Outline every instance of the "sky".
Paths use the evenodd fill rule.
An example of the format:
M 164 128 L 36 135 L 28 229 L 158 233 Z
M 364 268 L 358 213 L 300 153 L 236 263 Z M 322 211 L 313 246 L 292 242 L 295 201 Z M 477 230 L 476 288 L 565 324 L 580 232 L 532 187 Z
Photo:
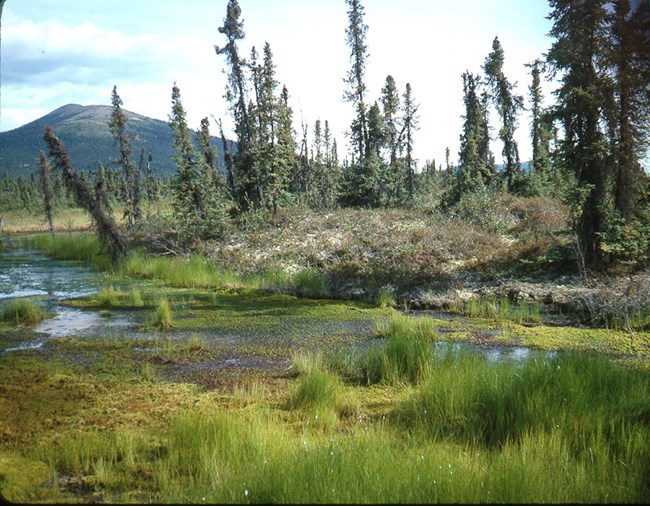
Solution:
M 0 131 L 12 130 L 70 102 L 83 105 L 111 105 L 111 92 L 115 84 L 125 109 L 166 121 L 171 110 L 171 90 L 175 82 L 179 88 L 190 128 L 198 129 L 201 118 L 210 117 L 212 134 L 219 134 L 214 118 L 223 118 L 227 137 L 234 138 L 225 98 L 225 58 L 215 54 L 214 45 L 225 45 L 225 37 L 218 32 L 226 13 L 227 0 L 7 0 L 1 18 Z M 393 76 L 401 93 L 410 82 L 419 113 L 419 129 L 414 138 L 416 158 L 420 169 L 428 159 L 443 165 L 447 146 L 453 162 L 457 162 L 463 111 L 461 74 L 465 71 L 479 73 L 497 35 L 505 52 L 504 72 L 527 104 L 531 70 L 524 65 L 540 57 L 551 47 L 548 0 L 364 0 L 368 53 L 366 80 L 368 102 L 378 100 L 388 74 Z M 238 45 L 245 57 L 254 45 L 260 54 L 266 41 L 272 48 L 278 80 L 288 88 L 297 136 L 301 136 L 301 123 L 307 124 L 311 140 L 315 120 L 328 121 L 337 143 L 341 160 L 349 153 L 346 132 L 355 113 L 352 104 L 343 101 L 344 81 L 349 65 L 349 51 L 345 39 L 348 6 L 344 0 L 239 0 L 246 36 Z M 522 111 L 516 136 L 522 162 L 531 158 L 529 112 Z M 552 102 L 553 82 L 543 84 L 546 103 Z M 502 162 L 500 141 L 491 143 L 497 163 Z M 493 138 L 497 137 L 497 117 L 493 112 Z

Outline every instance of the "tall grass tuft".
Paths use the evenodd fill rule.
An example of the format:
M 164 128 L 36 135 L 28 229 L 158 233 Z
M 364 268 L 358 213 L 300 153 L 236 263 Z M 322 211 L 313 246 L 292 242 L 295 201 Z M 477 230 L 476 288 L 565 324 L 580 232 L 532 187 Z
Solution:
M 28 243 L 30 247 L 43 251 L 48 255 L 61 260 L 78 260 L 87 263 L 96 269 L 102 271 L 111 270 L 113 265 L 109 254 L 102 250 L 101 243 L 95 234 L 80 233 L 78 234 L 59 234 L 55 236 L 42 234 L 29 239 Z
M 242 282 L 236 274 L 220 269 L 206 258 L 199 255 L 193 255 L 188 258 L 178 257 L 169 258 L 165 257 L 155 257 L 147 256 L 139 252 L 134 252 L 124 261 L 123 272 L 127 275 L 159 280 L 163 281 L 171 286 L 181 288 L 208 288 L 237 287 L 242 286 Z
M 397 303 L 395 295 L 395 288 L 391 285 L 387 285 L 382 287 L 379 291 L 377 295 L 377 305 L 380 307 L 395 307 Z
M 532 303 L 512 303 L 509 298 L 493 296 L 487 297 L 475 298 L 465 302 L 452 305 L 451 310 L 468 316 L 472 318 L 497 319 L 512 321 L 519 324 L 526 323 L 541 323 L 540 304 L 536 302 Z
M 3 321 L 15 324 L 28 323 L 34 323 L 43 319 L 45 315 L 41 308 L 28 299 L 14 299 L 9 302 L 2 310 L 0 313 L 0 320 Z
M 151 324 L 153 326 L 162 329 L 168 329 L 174 326 L 172 312 L 168 300 L 164 297 L 160 297 L 152 317 Z
M 323 273 L 317 269 L 313 268 L 307 268 L 302 270 L 301 270 L 294 275 L 292 280 L 295 292 L 301 296 L 315 298 L 327 298 L 330 294 L 329 281 Z
M 507 444 L 519 444 L 532 433 L 561 431 L 564 438 L 563 442 L 572 453 L 586 458 L 594 450 L 627 462 L 636 458 L 629 442 L 620 444 L 640 429 L 647 433 L 650 410 L 647 401 L 650 396 L 650 380 L 647 374 L 621 367 L 602 357 L 568 353 L 546 360 L 532 360 L 523 364 L 509 363 L 491 364 L 478 354 L 465 353 L 452 357 L 436 359 L 435 374 L 420 386 L 417 395 L 400 408 L 400 418 L 422 433 L 429 434 L 436 441 L 446 440 L 461 444 L 470 444 L 490 448 L 497 448 Z
M 371 384 L 381 382 L 394 383 L 407 382 L 416 383 L 426 378 L 431 372 L 431 361 L 433 352 L 432 343 L 437 336 L 437 332 L 432 319 L 425 317 L 413 317 L 398 315 L 377 324 L 377 334 L 388 339 L 383 347 L 373 347 L 366 353 L 364 366 L 366 373 L 367 382 Z
M 113 286 L 109 286 L 101 289 L 97 295 L 96 298 L 97 303 L 102 306 L 118 306 L 120 303 L 120 298 L 122 297 L 122 293 Z

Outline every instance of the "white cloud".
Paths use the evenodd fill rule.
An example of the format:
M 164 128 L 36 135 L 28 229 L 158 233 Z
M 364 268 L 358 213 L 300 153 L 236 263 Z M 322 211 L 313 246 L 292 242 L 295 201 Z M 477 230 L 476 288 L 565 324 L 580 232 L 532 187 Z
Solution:
M 212 114 L 223 119 L 226 129 L 231 124 L 223 98 L 225 58 L 216 56 L 213 45 L 225 43 L 217 29 L 224 18 L 226 2 L 164 2 L 153 13 L 144 3 L 97 0 L 83 4 L 85 19 L 71 9 L 60 12 L 52 1 L 36 0 L 30 12 L 27 4 L 5 6 L 2 28 L 2 112 L 0 130 L 15 128 L 67 103 L 109 104 L 112 87 L 116 85 L 127 109 L 166 121 L 171 105 L 171 88 L 174 81 L 179 85 L 190 126 L 197 127 L 201 118 Z M 449 2 L 426 0 L 367 0 L 365 4 L 369 55 L 367 78 L 370 100 L 378 99 L 387 74 L 394 76 L 401 93 L 408 81 L 420 106 L 420 130 L 416 137 L 416 156 L 422 164 L 427 158 L 443 164 L 445 147 L 450 147 L 452 160 L 457 158 L 462 109 L 461 73 L 467 69 L 477 73 L 491 47 L 492 39 L 498 34 L 506 54 L 506 72 L 511 81 L 518 81 L 518 93 L 527 95 L 528 71 L 523 65 L 547 50 L 545 12 L 547 4 L 517 0 Z M 270 42 L 277 68 L 277 79 L 288 87 L 296 131 L 300 134 L 302 119 L 312 128 L 316 119 L 328 120 L 339 145 L 339 155 L 347 155 L 344 133 L 353 117 L 352 106 L 341 101 L 349 53 L 345 43 L 346 2 L 290 0 L 276 1 L 240 0 L 247 35 L 239 47 L 246 57 L 254 44 L 260 53 L 265 41 Z M 522 159 L 529 157 L 528 114 L 520 116 L 519 140 Z M 494 142 L 493 151 L 500 162 L 500 146 Z

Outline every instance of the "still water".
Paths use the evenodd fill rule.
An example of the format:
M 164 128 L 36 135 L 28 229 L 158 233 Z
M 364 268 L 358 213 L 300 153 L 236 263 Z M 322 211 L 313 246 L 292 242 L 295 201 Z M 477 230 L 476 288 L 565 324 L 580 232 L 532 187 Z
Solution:
M 31 329 L 22 331 L 29 338 L 19 344 L 8 342 L 0 343 L 0 349 L 7 352 L 24 349 L 36 349 L 42 347 L 48 339 L 73 335 L 82 337 L 101 336 L 110 326 L 112 334 L 116 328 L 129 329 L 135 325 L 126 315 L 117 315 L 109 319 L 103 317 L 96 311 L 88 311 L 63 306 L 59 304 L 62 300 L 91 295 L 101 288 L 102 275 L 78 262 L 55 260 L 33 251 L 22 249 L 10 249 L 0 252 L 0 308 L 10 300 L 21 298 L 29 298 L 42 305 L 45 311 L 56 314 L 51 318 L 45 319 Z

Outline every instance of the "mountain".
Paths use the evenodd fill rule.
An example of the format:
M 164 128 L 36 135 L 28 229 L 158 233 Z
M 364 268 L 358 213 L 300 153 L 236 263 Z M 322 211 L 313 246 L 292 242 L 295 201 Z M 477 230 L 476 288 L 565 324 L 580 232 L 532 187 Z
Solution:
M 111 106 L 97 105 L 85 106 L 69 103 L 30 123 L 10 131 L 0 132 L 0 177 L 6 171 L 15 178 L 22 174 L 25 178 L 33 173 L 37 174 L 39 169 L 39 150 L 48 151 L 43 137 L 46 124 L 51 126 L 55 134 L 65 145 L 72 164 L 78 170 L 95 170 L 101 161 L 107 169 L 118 167 L 111 161 L 119 156 L 119 147 L 109 131 L 108 124 L 112 110 Z M 131 136 L 132 159 L 135 164 L 139 163 L 142 148 L 146 159 L 150 149 L 153 157 L 153 170 L 159 176 L 176 174 L 176 166 L 172 158 L 174 154 L 173 135 L 169 123 L 124 110 L 127 117 L 127 134 Z M 223 167 L 222 141 L 217 137 L 212 137 L 212 143 L 218 154 Z

